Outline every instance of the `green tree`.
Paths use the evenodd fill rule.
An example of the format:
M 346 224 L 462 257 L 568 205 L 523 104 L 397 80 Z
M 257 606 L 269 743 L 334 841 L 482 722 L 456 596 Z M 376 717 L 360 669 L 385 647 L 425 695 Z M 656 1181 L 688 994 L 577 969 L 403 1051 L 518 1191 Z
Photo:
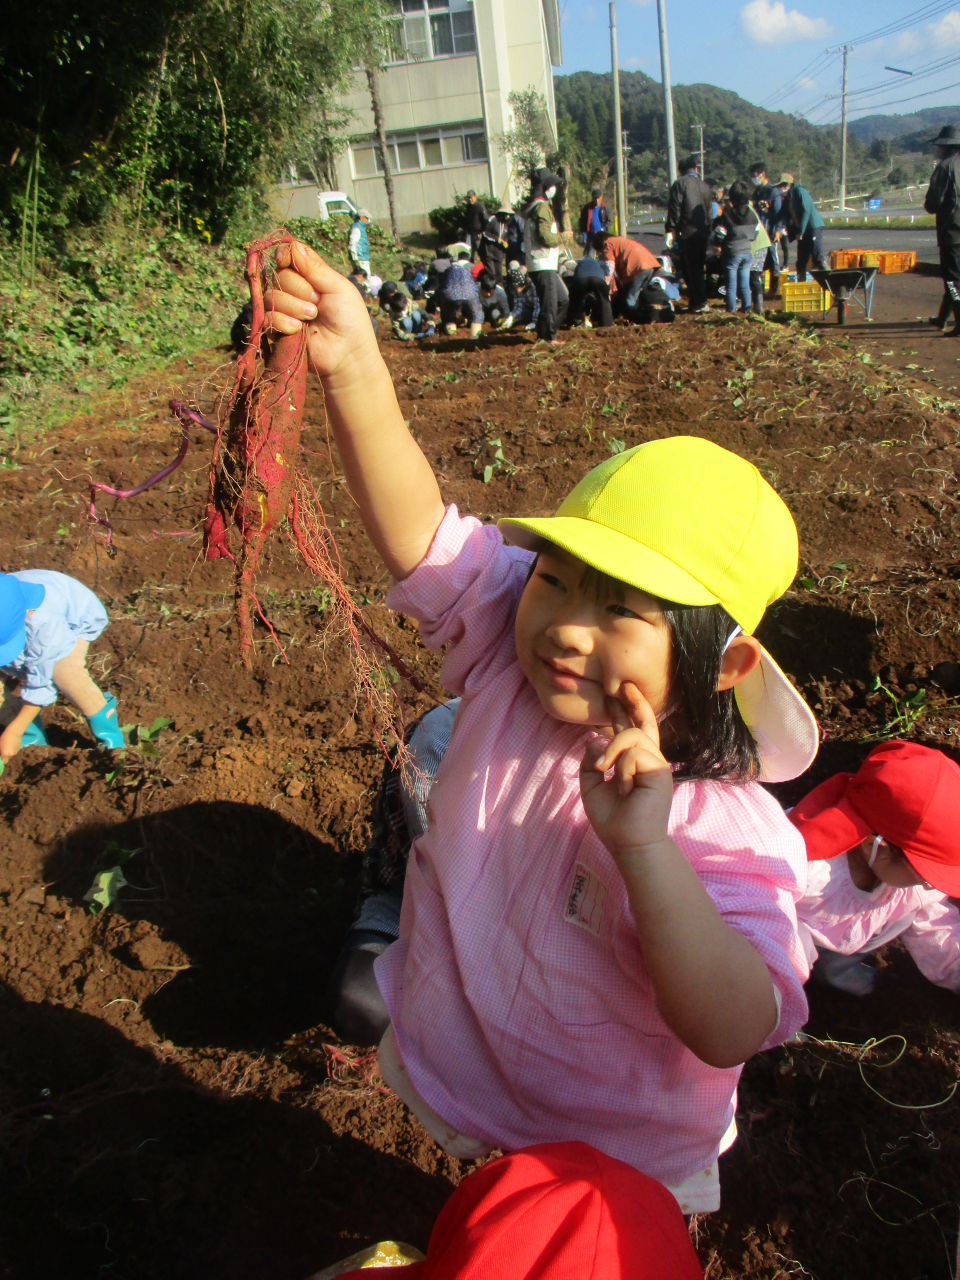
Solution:
M 385 19 L 372 0 L 158 0 L 135 6 L 127 0 L 100 0 L 94 5 L 72 6 L 64 0 L 43 0 L 8 41 L 0 67 L 0 93 L 4 102 L 0 138 L 14 159 L 0 170 L 0 214 L 11 228 L 20 225 L 28 170 L 40 154 L 39 215 L 48 236 L 76 221 L 94 222 L 119 200 L 130 200 L 135 214 L 168 216 L 182 226 L 198 226 L 216 240 L 245 207 L 255 208 L 293 150 L 329 166 L 329 153 L 342 143 L 344 124 L 329 107 L 350 76 L 360 50 L 382 42 Z
M 514 127 L 494 138 L 499 150 L 510 160 L 514 175 L 524 178 L 533 170 L 543 166 L 552 142 L 548 120 L 547 100 L 531 85 L 526 90 L 510 92 L 508 102 L 513 111 Z

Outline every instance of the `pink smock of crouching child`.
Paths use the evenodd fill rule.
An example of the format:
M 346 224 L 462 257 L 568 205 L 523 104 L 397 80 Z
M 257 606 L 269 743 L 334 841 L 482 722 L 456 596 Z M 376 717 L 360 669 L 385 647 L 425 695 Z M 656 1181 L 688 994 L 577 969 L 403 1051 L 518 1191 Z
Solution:
M 508 1150 L 542 1142 L 582 1140 L 664 1183 L 675 1184 L 712 1164 L 733 1114 L 739 1069 L 718 1070 L 697 1059 L 665 1024 L 657 1009 L 621 876 L 582 809 L 577 775 L 590 730 L 549 717 L 517 664 L 513 621 L 532 559 L 531 553 L 504 546 L 498 530 L 449 509 L 422 564 L 387 596 L 389 606 L 418 618 L 428 648 L 449 645 L 440 676 L 447 689 L 463 696 L 451 742 L 429 797 L 429 830 L 412 846 L 407 869 L 399 939 L 377 959 L 375 973 L 391 1016 L 396 1044 L 415 1090 L 455 1130 Z M 685 781 L 676 785 L 669 829 L 726 921 L 751 941 L 768 966 L 780 1003 L 780 1022 L 763 1047 L 783 1042 L 805 1021 L 807 962 L 797 934 L 795 902 L 805 890 L 806 858 L 802 837 L 761 786 Z
M 960 911 L 939 891 L 919 886 L 896 888 L 882 883 L 868 891 L 857 888 L 850 875 L 847 858 L 843 855 L 832 859 L 809 862 L 807 895 L 797 904 L 802 939 L 824 949 L 846 955 L 873 951 L 899 937 L 922 973 L 934 984 L 960 993 Z M 808 956 L 812 963 L 817 953 L 808 946 Z

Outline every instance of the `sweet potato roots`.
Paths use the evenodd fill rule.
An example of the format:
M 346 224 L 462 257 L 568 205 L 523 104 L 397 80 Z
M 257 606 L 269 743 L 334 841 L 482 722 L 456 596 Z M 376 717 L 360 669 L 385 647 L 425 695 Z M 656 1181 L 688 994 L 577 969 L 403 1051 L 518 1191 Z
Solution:
M 265 311 L 263 287 L 266 254 L 280 244 L 292 242 L 288 235 L 279 234 L 249 247 L 245 272 L 251 296 L 252 317 L 249 341 L 238 362 L 232 393 L 224 405 L 212 462 L 204 535 L 205 554 L 209 560 L 226 556 L 236 562 L 236 605 L 242 662 L 250 669 L 254 658 L 253 612 L 273 631 L 255 596 L 257 573 L 267 538 L 284 520 L 307 567 L 329 589 L 334 618 L 353 648 L 358 696 L 364 697 L 376 734 L 384 746 L 381 730 L 392 724 L 399 738 L 399 704 L 393 691 L 393 680 L 402 676 L 421 692 L 424 688 L 389 645 L 372 630 L 353 601 L 342 577 L 336 546 L 310 479 L 299 470 L 300 436 L 306 389 L 307 364 L 305 331 L 263 342 Z M 231 525 L 240 533 L 240 546 L 235 556 L 230 546 Z
M 236 603 L 242 661 L 249 668 L 252 662 L 256 576 L 265 542 L 291 509 L 300 450 L 300 435 L 306 387 L 307 365 L 304 330 L 296 336 L 279 338 L 270 343 L 264 361 L 260 357 L 265 315 L 263 284 L 265 254 L 278 244 L 291 242 L 289 236 L 277 236 L 249 247 L 245 272 L 251 296 L 252 317 L 249 341 L 238 362 L 232 395 L 222 418 L 211 468 L 208 504 L 204 527 L 205 553 L 208 560 L 226 556 L 237 562 Z M 240 549 L 236 558 L 229 549 L 228 527 L 232 524 L 240 532 Z

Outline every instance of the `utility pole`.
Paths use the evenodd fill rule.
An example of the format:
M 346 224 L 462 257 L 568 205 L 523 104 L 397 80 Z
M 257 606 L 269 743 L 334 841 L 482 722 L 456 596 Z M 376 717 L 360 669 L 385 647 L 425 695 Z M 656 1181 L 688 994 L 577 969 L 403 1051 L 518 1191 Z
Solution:
M 615 5 L 614 0 L 610 0 L 609 11 L 614 119 L 614 136 L 616 156 L 617 208 L 618 234 L 625 237 L 627 228 L 623 151 L 623 138 L 621 118 L 617 46 Z
M 694 123 L 689 127 L 699 131 L 700 178 L 705 181 L 704 162 L 704 131 L 705 125 L 701 123 Z
M 842 85 L 841 132 L 841 164 L 839 198 L 839 211 L 846 211 L 846 175 L 847 153 L 847 74 L 848 54 L 851 46 L 845 44 L 842 48 L 843 58 Z
M 657 6 L 662 84 L 666 134 L 668 170 L 668 188 L 677 176 L 677 160 L 674 127 L 665 9 L 665 0 L 657 0 Z

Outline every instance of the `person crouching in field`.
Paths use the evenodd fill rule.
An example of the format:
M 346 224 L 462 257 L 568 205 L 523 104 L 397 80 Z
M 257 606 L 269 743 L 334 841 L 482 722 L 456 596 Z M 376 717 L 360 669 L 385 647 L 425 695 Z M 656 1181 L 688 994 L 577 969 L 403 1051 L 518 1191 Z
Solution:
M 125 744 L 117 722 L 116 703 L 112 694 L 104 695 L 91 679 L 85 668 L 86 650 L 108 625 L 108 615 L 98 598 L 82 583 L 57 571 L 25 570 L 0 575 L 0 671 L 4 679 L 4 698 L 0 713 L 0 759 L 5 765 L 23 746 L 48 744 L 39 716 L 43 707 L 55 703 L 60 692 L 64 694 L 79 708 L 98 744 L 118 749 Z
M 899 936 L 924 976 L 935 984 L 960 993 L 960 910 L 947 898 L 960 896 L 960 767 L 938 750 L 895 740 L 875 747 L 856 773 L 835 774 L 800 801 L 788 815 L 804 837 L 809 861 L 807 893 L 796 908 L 814 977 L 850 994 L 865 995 L 873 990 L 879 973 L 862 959 Z

